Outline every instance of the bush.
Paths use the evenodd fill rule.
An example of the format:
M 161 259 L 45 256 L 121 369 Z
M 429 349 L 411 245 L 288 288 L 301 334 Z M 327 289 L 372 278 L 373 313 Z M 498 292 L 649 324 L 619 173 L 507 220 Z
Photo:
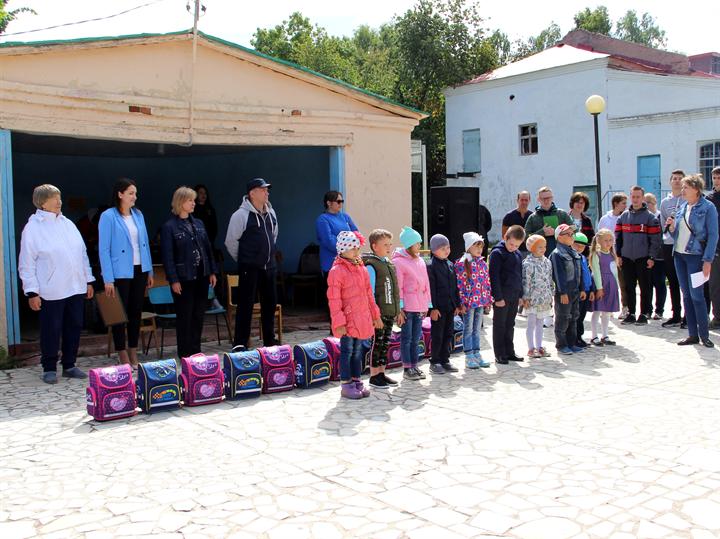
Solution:
M 7 352 L 4 348 L 0 346 L 0 370 L 12 369 L 17 366 L 15 358 L 11 356 L 8 356 Z

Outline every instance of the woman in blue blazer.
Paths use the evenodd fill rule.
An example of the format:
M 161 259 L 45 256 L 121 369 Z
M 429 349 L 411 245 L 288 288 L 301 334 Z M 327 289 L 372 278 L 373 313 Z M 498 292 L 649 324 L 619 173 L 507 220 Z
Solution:
M 116 325 L 112 327 L 113 341 L 121 363 L 130 363 L 134 368 L 138 363 L 137 350 L 145 291 L 153 284 L 151 256 L 147 231 L 142 213 L 134 207 L 137 197 L 137 187 L 132 179 L 122 178 L 115 183 L 112 194 L 112 207 L 101 214 L 99 225 L 99 255 L 106 296 L 113 297 L 117 295 L 124 305 L 128 320 L 127 324 Z M 127 328 L 127 344 L 125 334 Z

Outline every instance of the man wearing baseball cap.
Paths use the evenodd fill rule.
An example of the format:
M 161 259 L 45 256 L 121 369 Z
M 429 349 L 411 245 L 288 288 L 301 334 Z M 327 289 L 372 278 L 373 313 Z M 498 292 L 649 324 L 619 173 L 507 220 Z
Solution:
M 576 346 L 577 336 L 577 321 L 579 317 L 579 301 L 585 298 L 585 292 L 581 293 L 582 273 L 581 256 L 573 249 L 574 237 L 576 226 L 563 223 L 556 227 L 554 231 L 556 246 L 549 257 L 553 268 L 553 276 L 556 288 L 554 305 L 555 315 L 555 325 L 554 330 L 556 341 L 556 348 L 560 354 L 568 355 L 585 351 L 580 347 Z
M 276 285 L 276 265 L 275 258 L 278 229 L 277 217 L 269 201 L 269 190 L 271 185 L 261 178 L 254 178 L 246 184 L 246 193 L 238 210 L 231 216 L 226 236 L 225 245 L 230 255 L 238 264 L 239 285 L 237 291 L 237 305 L 234 345 L 248 347 L 253 309 L 256 293 L 260 295 L 261 319 L 264 346 L 276 345 L 274 328 L 275 310 L 277 302 Z

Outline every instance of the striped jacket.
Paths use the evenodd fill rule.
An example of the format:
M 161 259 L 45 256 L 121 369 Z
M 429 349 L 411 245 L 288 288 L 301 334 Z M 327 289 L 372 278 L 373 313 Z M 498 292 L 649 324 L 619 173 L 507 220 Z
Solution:
M 619 257 L 635 260 L 642 258 L 661 259 L 661 227 L 657 218 L 648 209 L 644 202 L 641 208 L 635 209 L 631 206 L 620 215 L 615 228 L 616 252 Z

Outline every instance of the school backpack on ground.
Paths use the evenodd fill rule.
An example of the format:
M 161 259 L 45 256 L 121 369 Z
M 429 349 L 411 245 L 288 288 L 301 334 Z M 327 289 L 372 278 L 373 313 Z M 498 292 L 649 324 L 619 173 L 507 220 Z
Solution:
M 261 394 L 262 389 L 261 358 L 256 349 L 251 351 L 244 351 L 232 352 L 223 354 L 225 394 L 226 399 L 237 399 L 257 397 Z
M 450 351 L 451 353 L 460 352 L 463 350 L 463 337 L 464 325 L 463 318 L 459 316 L 454 316 L 454 333 Z
M 430 317 L 425 317 L 422 322 L 422 341 L 424 345 L 423 356 L 420 356 L 426 358 L 430 357 L 432 352 L 431 347 L 431 321 Z
M 181 359 L 182 369 L 181 379 L 185 406 L 192 406 L 210 404 L 219 402 L 223 399 L 224 377 L 218 354 L 208 355 L 200 353 Z
M 272 393 L 293 390 L 295 383 L 295 368 L 293 360 L 292 348 L 288 345 L 283 345 L 279 346 L 264 347 L 257 350 L 260 354 L 263 383 L 262 393 Z
M 339 366 L 340 356 L 340 339 L 332 336 L 322 339 L 326 349 L 331 368 L 330 381 L 340 381 L 340 370 Z
M 136 390 L 132 375 L 132 368 L 128 363 L 123 365 L 90 369 L 88 377 L 88 386 L 86 390 L 86 397 L 87 411 L 95 420 L 102 421 L 132 416 L 136 414 Z
M 331 367 L 326 347 L 322 340 L 294 346 L 293 352 L 295 367 L 295 383 L 300 388 L 307 388 L 314 387 L 325 384 L 330 380 L 331 372 Z
M 393 329 L 389 341 L 386 358 L 386 369 L 392 369 L 402 367 L 401 348 L 401 331 Z
M 179 407 L 181 399 L 177 365 L 174 359 L 166 359 L 139 364 L 137 378 L 137 394 L 138 404 L 142 412 L 149 413 L 154 411 L 175 409 Z

